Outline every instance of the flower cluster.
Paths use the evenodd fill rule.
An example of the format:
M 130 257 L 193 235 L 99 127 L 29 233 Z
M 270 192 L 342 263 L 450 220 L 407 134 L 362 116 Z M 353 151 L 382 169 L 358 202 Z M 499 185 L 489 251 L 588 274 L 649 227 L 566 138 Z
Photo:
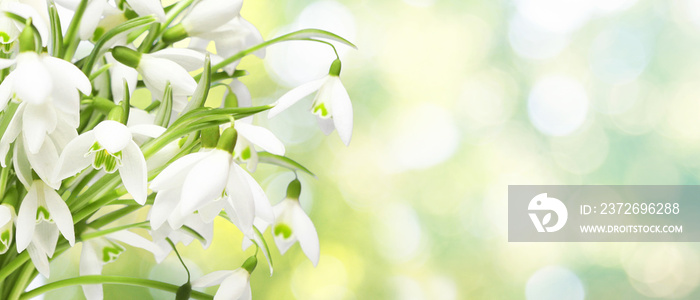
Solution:
M 100 275 L 103 266 L 117 259 L 129 246 L 150 251 L 158 263 L 177 249 L 177 243 L 187 245 L 196 239 L 206 247 L 212 242 L 214 219 L 225 218 L 243 233 L 242 249 L 255 246 L 257 250 L 237 270 L 220 270 L 197 279 L 187 281 L 180 287 L 162 283 L 158 287 L 177 293 L 178 299 L 212 297 L 191 288 L 221 285 L 213 299 L 251 299 L 250 276 L 258 264 L 257 253 L 263 253 L 272 272 L 269 249 L 263 235 L 268 229 L 282 255 L 296 243 L 315 266 L 319 260 L 319 241 L 314 224 L 299 203 L 301 183 L 297 178 L 288 184 L 286 198 L 274 206 L 253 175 L 259 163 L 275 164 L 299 175 L 310 171 L 285 155 L 285 146 L 269 129 L 256 125 L 253 116 L 267 111 L 270 119 L 317 90 L 309 115 L 315 115 L 324 134 L 336 129 L 343 143 L 350 143 L 353 124 L 352 103 L 340 80 L 341 59 L 332 62 L 328 76 L 295 88 L 270 105 L 254 106 L 249 90 L 238 78 L 248 73 L 237 68 L 240 60 L 252 54 L 264 59 L 266 46 L 294 40 L 355 46 L 337 35 L 318 29 L 301 30 L 265 41 L 257 28 L 241 16 L 242 0 L 183 0 L 164 8 L 158 0 L 59 0 L 51 1 L 3 0 L 0 4 L 0 194 L 0 278 L 2 299 L 29 298 L 69 283 L 82 286 L 87 299 L 102 299 L 102 283 L 149 285 L 147 280 Z M 49 261 L 77 244 L 81 244 L 79 276 L 54 286 L 50 283 L 29 292 L 24 290 L 37 271 L 47 278 L 51 273 Z M 137 89 L 147 89 L 152 100 L 146 107 L 133 105 L 131 99 Z M 145 207 L 149 210 L 146 221 L 125 223 L 123 218 Z M 229 88 L 224 99 L 211 99 L 209 89 L 219 84 Z M 148 235 L 135 233 L 135 229 L 145 229 Z

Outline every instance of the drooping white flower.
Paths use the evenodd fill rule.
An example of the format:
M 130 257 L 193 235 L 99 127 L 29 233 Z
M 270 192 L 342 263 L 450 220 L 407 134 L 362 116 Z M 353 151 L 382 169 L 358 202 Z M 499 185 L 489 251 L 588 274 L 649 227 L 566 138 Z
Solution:
M 79 32 L 81 39 L 86 40 L 93 38 L 96 29 L 103 18 L 107 18 L 110 16 L 123 15 L 123 12 L 109 4 L 112 2 L 105 0 L 89 0 L 80 23 Z M 159 0 L 126 0 L 126 3 L 140 16 L 144 16 L 153 15 L 156 19 L 156 21 L 161 22 L 165 21 L 165 12 Z M 80 0 L 57 0 L 56 2 L 69 9 L 75 11 L 80 3 Z M 103 32 L 110 29 L 112 28 L 104 28 Z
M 33 24 L 42 38 L 43 44 L 45 46 L 49 36 L 49 29 L 47 25 L 49 21 L 47 10 L 47 6 L 45 1 L 27 0 L 4 0 L 0 2 L 0 44 L 7 44 L 15 41 L 21 31 L 24 24 L 20 24 L 5 15 L 4 12 L 10 12 L 18 15 L 26 19 L 31 18 Z
M 17 218 L 16 239 L 17 251 L 21 252 L 27 249 L 34 264 L 41 274 L 48 278 L 50 274 L 48 258 L 53 256 L 55 250 L 59 232 L 66 238 L 72 247 L 75 243 L 75 238 L 72 215 L 67 205 L 54 189 L 50 187 L 40 180 L 34 180 L 28 188 L 28 191 L 21 204 Z
M 310 259 L 315 267 L 318 263 L 320 253 L 318 236 L 314 225 L 302 208 L 298 200 L 300 193 L 301 185 L 297 178 L 290 183 L 287 192 L 287 197 L 279 203 L 273 207 L 276 220 L 272 227 L 272 231 L 275 242 L 282 255 L 297 241 L 305 255 Z
M 54 187 L 58 187 L 52 176 L 60 154 L 69 141 L 78 135 L 71 118 L 53 107 L 52 102 L 38 105 L 22 102 L 17 109 L 0 141 L 0 165 L 5 166 L 5 158 L 10 148 L 11 143 L 16 142 L 13 151 L 13 162 L 17 175 L 27 187 L 31 181 L 31 170 L 33 169 L 42 180 Z
M 250 286 L 250 275 L 249 271 L 243 268 L 239 268 L 234 270 L 228 270 L 216 271 L 203 276 L 191 282 L 193 287 L 207 287 L 219 285 L 219 288 L 214 296 L 214 300 L 248 300 L 252 299 L 252 294 Z
M 100 275 L 102 271 L 103 266 L 116 260 L 126 249 L 121 243 L 146 250 L 153 254 L 159 264 L 163 260 L 158 258 L 164 258 L 163 251 L 156 244 L 141 236 L 129 231 L 124 230 L 107 234 L 100 238 L 92 239 L 82 242 L 79 272 L 80 276 L 93 275 Z M 103 289 L 101 284 L 93 284 L 89 285 L 81 285 L 86 299 L 91 300 L 99 300 L 103 299 Z M 89 229 L 86 233 L 90 233 Z
M 9 100 L 14 96 L 17 100 L 36 105 L 52 102 L 56 108 L 71 116 L 79 116 L 80 96 L 78 90 L 89 96 L 92 89 L 91 83 L 84 73 L 74 65 L 64 60 L 50 56 L 46 53 L 38 54 L 31 51 L 18 53 L 16 60 L 3 60 L 0 67 L 6 68 L 16 63 L 16 68 L 8 75 L 0 85 L 0 110 L 4 110 Z
M 6 253 L 10 247 L 13 239 L 13 223 L 16 218 L 14 207 L 7 204 L 2 204 L 0 207 L 0 255 Z
M 118 170 L 124 186 L 136 202 L 143 205 L 146 201 L 147 193 L 147 168 L 145 158 L 139 147 L 133 140 L 132 130 L 119 122 L 107 120 L 100 123 L 93 129 L 82 134 L 71 141 L 65 148 L 58 161 L 54 176 L 55 180 L 61 180 L 74 175 L 91 165 L 96 169 L 104 169 L 108 174 Z
M 268 116 L 270 119 L 313 92 L 318 91 L 312 105 L 311 111 L 317 116 L 320 127 L 325 134 L 329 134 L 336 128 L 342 141 L 348 146 L 351 139 L 353 124 L 353 113 L 352 104 L 347 92 L 339 78 L 340 70 L 340 60 L 335 60 L 328 75 L 320 79 L 309 82 L 291 90 L 285 94 L 278 100 L 276 104 L 269 112 Z
M 256 27 L 239 15 L 237 15 L 221 26 L 213 30 L 202 32 L 193 36 L 204 39 L 213 41 L 215 45 L 218 55 L 225 58 L 232 56 L 239 52 L 261 43 L 264 41 L 262 36 Z M 265 50 L 261 49 L 253 53 L 258 57 L 265 58 Z
M 187 103 L 187 98 L 193 94 L 196 88 L 197 83 L 184 67 L 176 62 L 170 59 L 161 57 L 162 53 L 142 54 L 126 47 L 118 46 L 112 49 L 112 55 L 118 61 L 137 70 L 142 77 L 146 86 L 151 92 L 156 99 L 162 100 L 163 95 L 168 82 L 172 88 L 173 104 L 173 110 L 179 112 L 183 110 Z M 166 53 L 170 58 L 176 53 L 182 54 L 182 60 L 189 62 L 192 57 L 191 52 L 186 49 L 179 49 L 176 51 L 167 50 Z M 203 63 L 198 64 L 201 67 Z

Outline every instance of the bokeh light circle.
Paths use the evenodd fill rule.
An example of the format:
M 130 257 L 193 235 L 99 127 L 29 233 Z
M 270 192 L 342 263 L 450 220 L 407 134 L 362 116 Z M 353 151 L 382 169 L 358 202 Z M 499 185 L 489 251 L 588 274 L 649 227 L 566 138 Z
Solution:
M 531 300 L 583 300 L 585 295 L 583 284 L 577 275 L 565 268 L 558 266 L 548 266 L 540 269 L 531 276 L 527 282 L 526 287 L 526 299 Z
M 535 84 L 530 93 L 528 101 L 528 111 L 531 122 L 542 133 L 553 136 L 563 136 L 568 135 L 579 129 L 586 119 L 589 106 L 589 102 L 586 91 L 579 82 L 571 78 L 563 76 L 552 76 L 541 79 Z

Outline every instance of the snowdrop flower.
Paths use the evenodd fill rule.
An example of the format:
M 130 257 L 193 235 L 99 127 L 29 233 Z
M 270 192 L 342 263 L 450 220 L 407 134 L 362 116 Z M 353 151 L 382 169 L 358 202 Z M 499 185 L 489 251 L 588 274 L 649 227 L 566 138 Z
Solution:
M 156 98 L 161 99 L 168 83 L 172 86 L 173 100 L 173 109 L 180 113 L 185 107 L 187 103 L 187 97 L 192 95 L 196 88 L 197 84 L 188 71 L 179 64 L 169 59 L 160 57 L 158 53 L 148 54 L 143 54 L 123 46 L 118 46 L 112 49 L 112 54 L 115 59 L 121 63 L 137 70 L 142 76 L 146 86 Z M 179 51 L 185 59 L 191 58 L 190 52 L 186 51 Z M 172 54 L 172 48 L 167 54 Z
M 253 255 L 243 263 L 242 267 L 231 271 L 216 271 L 208 274 L 192 282 L 192 287 L 207 287 L 219 285 L 219 288 L 214 296 L 214 300 L 248 300 L 252 299 L 252 295 L 250 285 L 250 275 L 256 266 L 257 264 L 257 258 Z
M 53 256 L 58 238 L 59 230 L 72 247 L 75 243 L 75 238 L 72 215 L 67 205 L 54 189 L 50 187 L 40 180 L 34 180 L 28 188 L 28 192 L 21 204 L 17 218 L 16 241 L 17 251 L 21 252 L 27 249 L 34 264 L 42 275 L 48 278 L 50 274 L 48 258 Z
M 49 55 L 45 53 L 39 54 L 32 51 L 22 51 L 15 60 L 7 59 L 0 59 L 0 68 L 4 69 L 16 63 L 16 68 L 7 76 L 0 86 L 0 110 L 4 110 L 9 100 L 13 97 L 21 101 L 34 105 L 39 105 L 51 102 L 59 110 L 74 117 L 78 121 L 80 98 L 79 91 L 88 96 L 91 92 L 92 88 L 89 80 L 82 71 L 69 62 Z M 38 117 L 38 121 L 45 121 Z
M 4 0 L 0 2 L 0 44 L 9 44 L 15 41 L 19 36 L 22 24 L 18 23 L 5 15 L 4 12 L 10 12 L 18 15 L 26 19 L 32 18 L 32 22 L 39 32 L 40 36 L 42 37 L 43 45 L 46 46 L 46 42 L 49 35 L 49 19 L 47 11 L 47 6 L 45 1 L 27 0 Z
M 184 219 L 193 212 L 220 198 L 224 192 L 229 181 L 239 178 L 241 172 L 246 172 L 242 168 L 233 162 L 233 158 L 230 152 L 234 147 L 238 135 L 235 129 L 229 128 L 224 131 L 214 149 L 204 149 L 199 152 L 185 155 L 169 165 L 151 182 L 151 190 L 158 192 L 151 210 L 150 220 L 152 229 L 157 229 L 167 220 L 172 229 L 176 229 L 182 226 Z
M 268 117 L 271 118 L 288 108 L 314 91 L 318 91 L 312 105 L 312 111 L 318 118 L 319 125 L 325 134 L 329 134 L 336 128 L 342 141 L 348 146 L 351 139 L 353 123 L 353 115 L 352 104 L 347 92 L 339 78 L 341 68 L 341 64 L 340 60 L 336 59 L 331 66 L 329 74 L 323 78 L 309 82 L 289 91 L 280 98 L 275 106 L 269 112 Z
M 184 17 L 180 23 L 165 31 L 163 35 L 163 40 L 168 43 L 173 43 L 188 37 L 195 37 L 212 31 L 225 24 L 235 17 L 238 16 L 242 7 L 242 0 L 203 0 L 194 6 L 190 12 Z
M 51 103 L 40 105 L 34 105 L 23 101 L 17 109 L 0 141 L 0 165 L 5 166 L 5 158 L 10 148 L 11 143 L 15 143 L 13 150 L 13 162 L 16 173 L 22 182 L 28 186 L 32 179 L 32 169 L 46 183 L 56 188 L 58 187 L 52 176 L 57 161 L 61 152 L 70 141 L 78 135 L 71 118 L 53 107 Z
M 81 276 L 92 275 L 100 275 L 102 271 L 103 266 L 116 260 L 126 249 L 121 243 L 146 250 L 154 254 L 158 263 L 162 262 L 157 258 L 164 257 L 163 252 L 156 244 L 137 234 L 125 230 L 108 234 L 96 239 L 92 239 L 82 242 L 82 247 L 80 261 L 79 273 Z M 102 285 L 98 284 L 93 284 L 89 285 L 82 285 L 83 291 L 87 300 L 103 299 L 103 292 Z M 89 230 L 84 233 L 90 233 Z
M 203 249 L 206 249 L 210 246 L 213 239 L 213 232 L 214 222 L 206 222 L 199 216 L 195 214 L 191 214 L 184 219 L 183 226 L 188 226 L 188 230 L 186 230 L 182 227 L 177 229 L 173 229 L 169 226 L 162 226 L 157 229 L 149 231 L 155 244 L 161 249 L 160 255 L 156 256 L 156 261 L 162 261 L 171 253 L 173 249 L 166 239 L 169 238 L 176 246 L 179 242 L 185 246 L 190 245 L 196 238 L 189 229 L 195 232 L 204 239 L 201 244 Z
M 300 205 L 299 201 L 299 197 L 301 190 L 301 184 L 297 178 L 289 184 L 287 191 L 287 197 L 279 203 L 273 207 L 276 220 L 272 228 L 273 237 L 278 248 L 283 255 L 292 245 L 298 241 L 305 255 L 310 259 L 315 267 L 318 263 L 320 253 L 318 236 L 314 225 Z
M 58 161 L 54 177 L 58 181 L 76 174 L 92 164 L 95 169 L 102 169 L 109 174 L 118 170 L 123 183 L 128 192 L 132 195 L 135 201 L 142 205 L 146 203 L 147 193 L 147 168 L 145 158 L 139 147 L 133 140 L 132 129 L 116 121 L 107 120 L 98 124 L 95 128 L 80 135 L 67 144 Z M 155 130 L 160 131 L 158 126 L 153 125 Z
M 14 207 L 5 203 L 0 206 L 0 254 L 6 253 L 10 246 L 12 242 L 13 238 L 13 223 L 16 219 Z
M 106 0 L 89 0 L 80 23 L 79 32 L 81 39 L 87 40 L 92 38 L 103 16 L 111 16 L 119 14 L 124 15 L 121 11 L 112 5 Z M 126 3 L 140 16 L 144 16 L 153 15 L 158 22 L 162 22 L 166 19 L 164 10 L 159 0 L 126 0 Z M 56 0 L 57 3 L 71 10 L 75 11 L 80 3 L 80 0 Z M 105 28 L 103 31 L 104 32 L 111 28 Z

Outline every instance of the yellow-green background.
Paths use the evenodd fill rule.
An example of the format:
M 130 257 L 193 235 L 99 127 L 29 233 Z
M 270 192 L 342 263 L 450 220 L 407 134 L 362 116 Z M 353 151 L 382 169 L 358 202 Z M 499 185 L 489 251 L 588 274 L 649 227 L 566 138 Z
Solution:
M 340 34 L 350 33 L 359 50 L 342 49 L 344 67 L 341 77 L 354 103 L 355 123 L 352 145 L 345 147 L 335 133 L 325 138 L 308 112 L 309 99 L 273 121 L 261 116 L 255 121 L 270 126 L 288 146 L 288 155 L 313 170 L 319 178 L 304 177 L 303 203 L 317 227 L 321 248 L 320 264 L 315 269 L 296 245 L 283 257 L 273 245 L 274 276 L 270 278 L 263 260 L 251 279 L 255 299 L 525 299 L 528 280 L 545 266 L 560 266 L 572 271 L 580 282 L 586 299 L 649 299 L 666 298 L 699 299 L 700 253 L 696 243 L 507 243 L 507 184 L 698 184 L 700 150 L 700 7 L 689 0 L 667 1 L 643 0 L 634 1 L 362 0 L 344 1 L 246 0 L 242 15 L 256 25 L 267 39 L 286 32 L 300 15 L 312 18 L 304 24 L 318 24 Z M 555 75 L 568 77 L 583 86 L 588 109 L 583 124 L 565 137 L 550 137 L 533 126 L 527 109 L 531 89 L 540 79 Z M 280 76 L 273 64 L 247 57 L 240 66 L 252 73 L 241 80 L 250 87 L 256 104 L 269 104 L 299 82 L 278 79 L 285 74 L 322 74 L 330 56 L 319 56 L 320 65 L 307 65 L 300 55 L 273 47 L 266 60 L 289 61 L 290 69 Z M 241 233 L 221 219 L 216 223 L 214 244 L 205 251 L 197 242 L 181 250 L 197 277 L 210 271 L 238 268 L 247 255 L 240 252 Z M 105 268 L 103 274 L 131 275 L 182 283 L 185 275 L 174 255 L 155 268 L 152 256 L 143 250 L 131 249 Z M 528 4 L 549 13 L 562 9 L 561 18 L 550 23 L 563 47 L 548 56 L 549 46 L 521 32 L 513 22 Z M 290 174 L 273 167 L 262 167 L 256 175 L 273 203 L 281 199 Z M 152 294 L 145 289 L 106 286 L 105 299 L 167 299 L 168 294 Z M 52 263 L 52 280 L 76 276 L 79 252 L 72 251 Z M 82 298 L 81 290 L 68 288 L 49 295 L 49 299 Z M 534 44 L 529 56 L 513 46 L 513 34 Z M 568 6 L 588 9 L 588 16 L 567 10 Z M 212 102 L 224 92 L 219 87 L 212 94 Z M 321 45 L 308 51 L 331 51 Z M 583 18 L 573 26 L 569 17 Z M 570 28 L 556 27 L 560 21 Z M 553 281 L 552 286 L 570 283 Z

